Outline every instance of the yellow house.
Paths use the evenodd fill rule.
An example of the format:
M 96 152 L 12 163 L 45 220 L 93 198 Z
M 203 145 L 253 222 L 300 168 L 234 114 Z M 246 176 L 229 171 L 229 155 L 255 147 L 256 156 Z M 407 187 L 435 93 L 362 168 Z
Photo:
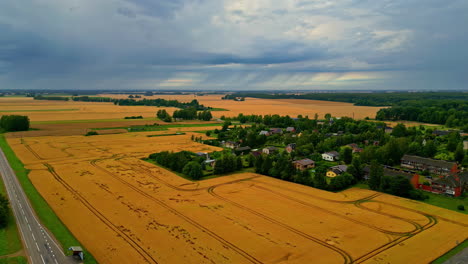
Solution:
M 338 173 L 332 170 L 328 170 L 330 171 L 327 171 L 326 176 L 332 178 L 336 177 L 336 176 L 340 174 L 336 174 Z
M 338 166 L 334 166 L 329 169 L 326 174 L 327 177 L 333 178 L 347 171 L 347 166 L 345 165 L 336 165 Z

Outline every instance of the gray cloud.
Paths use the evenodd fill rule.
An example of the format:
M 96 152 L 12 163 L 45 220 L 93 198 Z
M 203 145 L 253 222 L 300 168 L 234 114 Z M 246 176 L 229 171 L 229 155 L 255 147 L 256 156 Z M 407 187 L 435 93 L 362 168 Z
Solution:
M 3 0 L 0 6 L 0 88 L 147 89 L 203 89 L 418 89 L 466 89 L 468 78 L 466 73 L 468 52 L 464 46 L 468 41 L 468 15 L 468 2 L 461 0 L 444 1 L 428 0 L 359 1 L 355 0 L 333 1 L 295 1 L 273 0 L 266 1 L 212 0 L 123 0 L 101 1 L 84 0 L 75 2 L 47 0 L 41 1 L 25 1 Z

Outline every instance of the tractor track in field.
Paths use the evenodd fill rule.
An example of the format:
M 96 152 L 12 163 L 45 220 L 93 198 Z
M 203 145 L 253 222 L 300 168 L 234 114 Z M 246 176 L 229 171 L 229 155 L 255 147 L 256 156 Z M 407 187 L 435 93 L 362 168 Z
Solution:
M 153 263 L 158 264 L 158 262 L 154 259 L 152 255 L 148 253 L 148 252 L 126 233 L 122 231 L 116 226 L 105 216 L 98 210 L 84 197 L 64 180 L 61 177 L 50 164 L 46 163 L 42 163 L 47 167 L 49 171 L 60 184 L 61 184 L 76 197 L 77 197 L 80 202 L 93 214 L 103 223 L 115 232 L 141 256 L 149 263 Z
M 214 186 L 209 187 L 207 191 L 211 195 L 217 198 L 235 206 L 251 213 L 263 219 L 273 223 L 282 227 L 296 234 L 316 243 L 338 253 L 344 260 L 344 264 L 353 263 L 353 259 L 348 253 L 341 249 L 337 247 L 330 245 L 323 241 L 319 239 L 285 224 L 272 218 L 258 212 L 245 206 L 230 200 L 217 194 L 213 191 L 220 185 Z M 226 183 L 227 184 L 232 184 L 236 182 Z
M 276 195 L 284 198 L 301 204 L 327 213 L 352 222 L 356 224 L 364 226 L 385 234 L 400 236 L 408 236 L 412 234 L 413 232 L 418 230 L 418 226 L 413 224 L 415 228 L 412 230 L 408 232 L 401 232 L 389 231 L 375 226 L 370 224 L 364 223 L 352 218 L 335 212 L 318 206 L 312 204 L 292 197 L 269 189 L 261 186 L 255 185 L 252 187 L 259 189 L 270 192 Z
M 417 213 L 424 216 L 428 219 L 428 223 L 422 226 L 416 222 L 403 218 L 385 213 L 365 207 L 360 204 L 371 201 L 372 199 L 382 195 L 378 193 L 360 199 L 349 201 L 341 201 L 323 198 L 313 195 L 306 193 L 300 192 L 303 194 L 317 199 L 335 203 L 352 203 L 357 207 L 363 210 L 369 211 L 389 217 L 401 220 L 409 223 L 416 227 L 416 229 L 406 235 L 384 244 L 360 257 L 353 260 L 353 263 L 360 263 L 388 249 L 393 247 L 418 234 L 428 229 L 437 224 L 437 218 L 434 216 L 415 210 L 379 201 L 374 201 L 380 203 L 389 205 L 390 206 L 394 206 L 401 209 Z M 253 182 L 277 187 L 275 185 L 259 181 L 253 180 Z
M 44 160 L 44 158 L 43 158 L 35 151 L 31 148 L 31 146 L 22 139 L 21 138 L 21 142 L 35 157 L 39 160 Z
M 171 212 L 175 215 L 181 218 L 192 225 L 213 238 L 225 246 L 232 249 L 234 251 L 245 258 L 252 263 L 256 263 L 259 264 L 264 262 L 257 259 L 253 256 L 238 247 L 215 233 L 208 228 L 188 217 L 167 204 L 133 185 L 122 179 L 118 176 L 104 168 L 96 164 L 97 160 L 92 160 L 90 163 L 91 165 L 117 180 L 143 196 L 155 202 Z M 244 180 L 245 179 L 241 179 L 237 181 Z

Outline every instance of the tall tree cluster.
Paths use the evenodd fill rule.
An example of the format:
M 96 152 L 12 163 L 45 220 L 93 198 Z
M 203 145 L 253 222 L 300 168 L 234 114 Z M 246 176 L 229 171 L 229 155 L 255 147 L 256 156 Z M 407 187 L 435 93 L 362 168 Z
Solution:
M 16 131 L 25 131 L 29 130 L 30 124 L 29 117 L 27 116 L 15 115 L 3 115 L 0 119 L 0 128 L 1 128 L 5 131 L 9 132 Z

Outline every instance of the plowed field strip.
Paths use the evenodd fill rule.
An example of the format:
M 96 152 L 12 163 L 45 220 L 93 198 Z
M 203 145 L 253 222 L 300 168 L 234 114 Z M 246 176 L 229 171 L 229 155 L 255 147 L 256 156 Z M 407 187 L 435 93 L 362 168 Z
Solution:
M 137 192 L 143 196 L 155 202 L 159 205 L 165 208 L 174 214 L 183 219 L 194 226 L 218 241 L 224 245 L 232 249 L 236 252 L 241 255 L 249 261 L 253 263 L 263 263 L 245 251 L 213 232 L 208 228 L 202 225 L 190 218 L 158 199 L 135 186 L 122 179 L 118 176 L 107 170 L 97 165 L 95 161 L 91 161 L 91 165 L 104 172 L 108 175 L 112 177 L 133 190 Z
M 116 233 L 121 237 L 141 256 L 149 263 L 158 263 L 151 254 L 150 254 L 134 240 L 128 235 L 122 231 L 116 226 L 98 210 L 85 198 L 77 191 L 72 187 L 64 180 L 60 176 L 49 163 L 43 163 L 48 168 L 49 172 L 53 175 L 56 180 L 75 196 L 76 196 L 81 203 L 93 214 L 103 223 Z
M 352 258 L 348 253 L 341 249 L 337 247 L 330 245 L 323 241 L 303 232 L 283 223 L 278 221 L 263 214 L 257 212 L 245 206 L 230 200 L 215 193 L 214 190 L 217 186 L 213 186 L 208 188 L 207 192 L 219 199 L 238 207 L 253 214 L 282 227 L 294 233 L 314 242 L 334 251 L 343 257 L 345 264 L 353 262 Z M 233 184 L 231 183 L 225 183 L 228 184 Z

